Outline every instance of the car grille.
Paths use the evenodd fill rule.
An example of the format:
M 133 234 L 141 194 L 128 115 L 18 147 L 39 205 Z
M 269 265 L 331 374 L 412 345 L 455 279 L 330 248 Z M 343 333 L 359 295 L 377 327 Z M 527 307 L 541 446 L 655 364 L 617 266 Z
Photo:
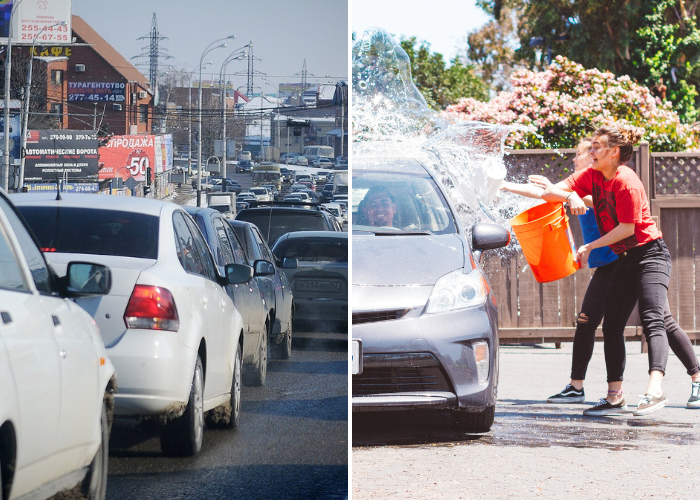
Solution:
M 364 354 L 363 359 L 363 373 L 358 375 L 353 375 L 352 382 L 352 396 L 391 393 L 425 391 L 452 391 L 451 386 L 437 360 L 431 353 L 411 353 L 409 354 Z
M 355 324 L 369 323 L 383 321 L 394 320 L 402 318 L 410 309 L 400 309 L 398 310 L 385 310 L 381 311 L 359 312 L 357 313 L 353 312 L 352 319 L 352 323 Z

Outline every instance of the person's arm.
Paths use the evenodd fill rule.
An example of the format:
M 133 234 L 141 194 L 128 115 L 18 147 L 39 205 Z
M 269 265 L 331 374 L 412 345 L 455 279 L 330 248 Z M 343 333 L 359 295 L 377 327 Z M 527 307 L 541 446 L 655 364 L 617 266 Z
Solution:
M 531 184 L 519 184 L 503 181 L 499 189 L 517 194 L 521 196 L 538 199 L 540 198 L 544 190 Z
M 563 181 L 547 188 L 541 196 L 542 199 L 548 202 L 565 202 L 569 203 L 570 210 L 572 214 L 577 215 L 585 214 L 586 210 L 586 205 L 576 192 Z
M 620 223 L 615 228 L 605 235 L 600 238 L 580 247 L 577 252 L 577 259 L 579 260 L 581 267 L 585 266 L 591 251 L 594 249 L 611 245 L 627 238 L 633 235 L 635 231 L 635 223 Z

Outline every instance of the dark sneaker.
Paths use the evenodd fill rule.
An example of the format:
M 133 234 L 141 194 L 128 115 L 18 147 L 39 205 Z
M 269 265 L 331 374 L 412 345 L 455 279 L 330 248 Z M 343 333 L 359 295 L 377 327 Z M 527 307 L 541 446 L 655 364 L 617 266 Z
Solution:
M 691 397 L 689 399 L 687 403 L 687 408 L 700 408 L 700 382 L 693 382 L 692 385 Z
M 614 405 L 603 398 L 594 406 L 583 411 L 583 415 L 588 416 L 596 416 L 617 415 L 622 414 L 627 412 L 627 406 L 624 396 L 621 401 Z
M 640 397 L 640 401 L 637 409 L 633 413 L 634 416 L 640 416 L 649 414 L 661 409 L 669 402 L 663 393 L 659 398 L 658 398 L 650 394 L 646 394 Z
M 547 403 L 581 403 L 585 402 L 585 397 L 583 388 L 579 390 L 575 389 L 571 384 L 568 384 L 564 390 L 559 393 L 552 396 L 547 399 Z

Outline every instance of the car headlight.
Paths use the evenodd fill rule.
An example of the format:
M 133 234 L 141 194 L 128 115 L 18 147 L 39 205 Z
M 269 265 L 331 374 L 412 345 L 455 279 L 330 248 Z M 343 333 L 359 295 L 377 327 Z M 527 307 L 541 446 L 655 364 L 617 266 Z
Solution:
M 425 310 L 425 314 L 433 314 L 480 306 L 486 302 L 489 291 L 489 287 L 483 275 L 476 269 L 466 275 L 461 268 L 441 277 L 437 280 L 429 299 Z

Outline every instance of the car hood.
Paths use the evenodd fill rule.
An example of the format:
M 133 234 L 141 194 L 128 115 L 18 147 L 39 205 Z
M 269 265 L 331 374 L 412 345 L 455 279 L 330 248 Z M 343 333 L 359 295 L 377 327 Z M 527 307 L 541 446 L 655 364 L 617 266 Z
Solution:
M 352 277 L 353 286 L 432 286 L 441 276 L 465 266 L 465 248 L 461 238 L 455 235 L 402 235 L 389 236 L 361 235 L 353 236 L 352 257 L 353 266 Z

